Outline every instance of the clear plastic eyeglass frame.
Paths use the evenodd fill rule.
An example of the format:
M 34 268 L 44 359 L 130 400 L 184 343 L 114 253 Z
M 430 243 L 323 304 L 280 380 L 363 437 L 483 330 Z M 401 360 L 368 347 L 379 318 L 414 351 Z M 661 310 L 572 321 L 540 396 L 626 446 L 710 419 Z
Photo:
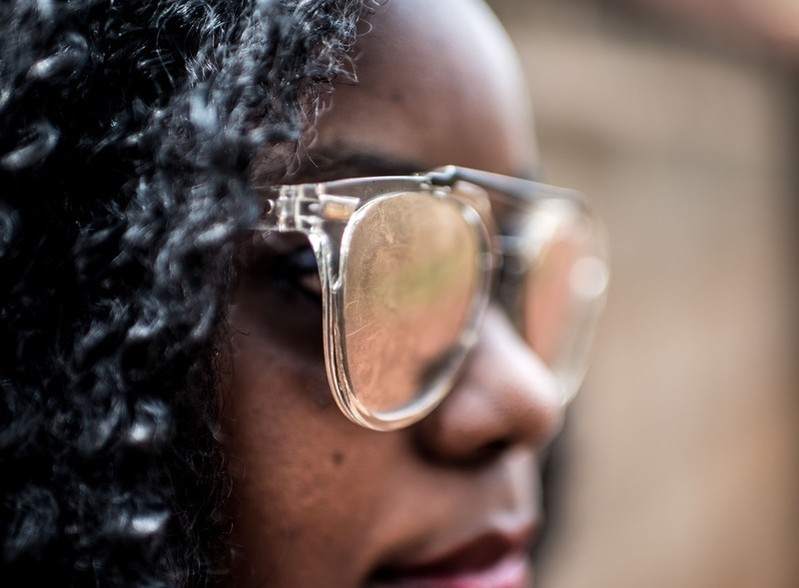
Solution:
M 489 303 L 495 275 L 503 260 L 517 259 L 506 268 L 512 275 L 516 266 L 535 267 L 538 252 L 535 235 L 501 236 L 496 229 L 487 191 L 491 192 L 491 201 L 520 211 L 537 203 L 550 204 L 555 221 L 539 223 L 542 232 L 552 231 L 563 213 L 593 220 L 580 193 L 532 181 L 454 166 L 448 166 L 420 175 L 357 178 L 318 183 L 277 186 L 267 195 L 265 217 L 253 228 L 257 231 L 300 232 L 306 235 L 314 251 L 319 271 L 323 309 L 323 337 L 326 371 L 332 394 L 341 411 L 353 422 L 373 430 L 388 431 L 409 426 L 430 413 L 444 398 L 456 381 L 470 350 L 477 341 L 482 318 Z M 425 379 L 414 397 L 396 407 L 374 406 L 364 399 L 364 391 L 356 389 L 354 364 L 362 360 L 347 355 L 347 281 L 352 279 L 346 269 L 353 245 L 353 234 L 366 229 L 360 224 L 370 205 L 391 200 L 419 208 L 419 198 L 445 203 L 456 210 L 474 245 L 474 280 L 470 284 L 471 291 L 457 338 L 432 377 Z M 576 362 L 572 356 L 562 377 L 564 402 L 570 400 L 582 381 L 594 322 L 603 305 L 607 270 L 600 254 L 599 283 L 594 285 L 592 310 L 579 327 L 581 342 L 571 354 L 580 356 Z M 507 286 L 500 288 L 499 295 L 512 315 L 519 305 L 513 293 L 519 285 L 511 274 Z

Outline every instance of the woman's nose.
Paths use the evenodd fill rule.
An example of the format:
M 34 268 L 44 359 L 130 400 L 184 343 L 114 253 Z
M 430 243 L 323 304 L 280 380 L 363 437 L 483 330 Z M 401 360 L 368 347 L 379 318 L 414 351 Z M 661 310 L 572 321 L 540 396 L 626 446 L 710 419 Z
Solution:
M 441 405 L 417 425 L 418 442 L 425 455 L 437 461 L 448 462 L 475 463 L 489 458 L 514 445 L 525 445 L 537 449 L 549 442 L 560 428 L 563 410 L 560 394 L 553 375 L 520 337 L 500 310 L 489 309 L 477 344 L 460 379 Z

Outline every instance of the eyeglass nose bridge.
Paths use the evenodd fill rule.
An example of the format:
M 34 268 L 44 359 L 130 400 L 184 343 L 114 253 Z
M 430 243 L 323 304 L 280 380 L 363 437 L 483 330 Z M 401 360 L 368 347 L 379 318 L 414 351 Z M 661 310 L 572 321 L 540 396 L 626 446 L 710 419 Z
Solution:
M 452 165 L 448 165 L 429 172 L 425 175 L 425 179 L 432 185 L 443 186 L 451 186 L 460 181 L 468 182 L 495 193 L 503 203 L 512 205 L 517 202 L 531 203 L 542 200 L 553 199 L 569 201 L 576 205 L 584 211 L 588 211 L 588 203 L 584 195 L 579 191 L 546 184 L 535 180 L 503 175 L 486 171 Z

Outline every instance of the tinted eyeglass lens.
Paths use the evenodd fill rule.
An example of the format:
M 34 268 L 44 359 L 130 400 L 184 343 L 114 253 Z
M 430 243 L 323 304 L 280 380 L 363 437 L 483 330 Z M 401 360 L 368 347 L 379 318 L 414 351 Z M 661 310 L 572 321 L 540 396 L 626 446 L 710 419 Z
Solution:
M 459 204 L 421 191 L 379 197 L 359 210 L 350 221 L 344 238 L 347 251 L 343 274 L 344 339 L 352 389 L 364 408 L 375 414 L 386 414 L 410 407 L 425 394 L 450 378 L 463 356 L 462 334 L 471 316 L 480 277 L 480 245 L 473 226 L 467 221 Z
M 603 258 L 601 243 L 592 222 L 567 202 L 553 203 L 539 206 L 532 214 L 525 235 L 531 255 L 522 295 L 522 331 L 532 347 L 558 378 L 566 401 L 572 397 L 581 383 L 586 368 L 595 323 L 603 306 L 608 274 Z

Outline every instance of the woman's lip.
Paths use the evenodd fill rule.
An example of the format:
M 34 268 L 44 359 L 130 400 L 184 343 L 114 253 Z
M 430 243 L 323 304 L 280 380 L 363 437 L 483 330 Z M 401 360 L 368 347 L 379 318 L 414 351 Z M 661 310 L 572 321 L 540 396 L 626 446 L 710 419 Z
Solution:
M 447 572 L 407 573 L 402 573 L 376 581 L 372 586 L 376 588 L 529 588 L 532 574 L 527 555 L 522 551 L 515 551 L 509 553 L 486 567 L 474 568 L 453 569 Z
M 514 532 L 487 532 L 458 547 L 432 557 L 408 561 L 401 564 L 381 567 L 373 576 L 375 586 L 381 588 L 522 588 L 529 586 L 530 568 L 526 552 L 535 534 L 535 524 L 522 526 Z

